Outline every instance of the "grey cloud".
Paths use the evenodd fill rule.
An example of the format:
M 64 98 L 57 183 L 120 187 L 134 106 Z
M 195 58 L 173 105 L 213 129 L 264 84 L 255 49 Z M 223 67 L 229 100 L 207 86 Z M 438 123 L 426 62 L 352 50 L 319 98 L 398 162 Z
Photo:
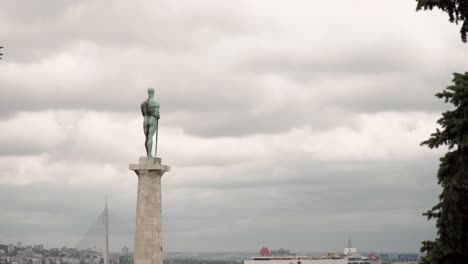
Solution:
M 227 227 L 233 228 L 232 223 L 237 219 L 252 219 L 253 226 L 233 227 L 243 235 L 243 240 L 250 242 L 262 238 L 273 243 L 295 244 L 296 248 L 307 248 L 299 245 L 296 236 L 272 230 L 287 230 L 294 234 L 308 231 L 316 235 L 328 236 L 327 233 L 317 231 L 326 229 L 327 224 L 323 222 L 323 218 L 332 217 L 345 224 L 342 228 L 350 231 L 371 228 L 376 224 L 397 230 L 399 225 L 392 218 L 382 219 L 388 214 L 394 215 L 394 209 L 411 212 L 411 218 L 417 219 L 430 203 L 434 189 L 435 182 L 425 183 L 426 178 L 433 179 L 434 166 L 428 166 L 430 161 L 419 164 L 382 163 L 372 169 L 363 164 L 361 169 L 351 169 L 336 176 L 332 176 L 315 164 L 303 169 L 301 178 L 294 177 L 294 171 L 284 176 L 284 181 L 272 182 L 271 176 L 262 177 L 258 182 L 249 181 L 253 175 L 247 174 L 238 180 L 247 182 L 230 189 L 233 184 L 228 176 L 217 184 L 204 183 L 193 190 L 187 186 L 173 195 L 182 195 L 172 210 L 166 208 L 167 225 L 169 230 L 182 229 L 197 236 L 210 236 L 210 230 L 218 228 L 230 238 L 236 237 L 231 232 L 223 231 Z M 391 178 L 405 174 L 419 180 L 417 184 L 405 184 L 403 179 L 399 184 L 383 184 L 379 177 Z M 357 215 L 377 214 L 379 218 L 364 218 L 358 223 L 346 218 L 348 214 Z M 305 223 L 295 223 L 295 219 L 309 220 L 312 228 Z M 408 239 L 404 247 L 418 248 L 418 244 L 409 245 Z M 322 182 L 317 182 L 317 176 L 326 174 Z M 337 169 L 342 168 L 342 164 L 333 164 Z M 250 228 L 256 231 L 251 234 L 246 234 Z M 314 177 L 309 176 L 309 171 L 314 171 Z M 185 225 L 184 219 L 189 220 L 191 224 Z M 368 248 L 371 244 L 361 245 Z M 178 234 L 169 234 L 171 238 Z M 373 181 L 369 175 L 376 177 Z M 332 248 L 339 247 L 336 243 Z M 216 207 L 216 211 L 209 210 Z M 271 175 L 270 172 L 262 175 Z M 299 240 L 305 236 L 300 236 Z
M 422 238 L 429 229 L 420 213 L 431 205 L 431 199 L 435 190 L 435 179 L 432 175 L 435 169 L 436 157 L 422 162 L 337 163 L 329 163 L 324 166 L 317 163 L 308 163 L 305 158 L 301 164 L 292 164 L 278 178 L 270 170 L 256 171 L 240 171 L 234 174 L 241 177 L 232 182 L 230 174 L 219 175 L 216 181 L 195 183 L 191 181 L 181 185 L 174 185 L 170 179 L 179 177 L 176 170 L 163 178 L 163 210 L 166 245 L 167 250 L 228 250 L 231 246 L 241 250 L 254 250 L 267 240 L 272 244 L 283 244 L 296 250 L 306 250 L 310 248 L 302 243 L 305 233 L 329 237 L 327 246 L 340 249 L 341 237 L 346 238 L 347 232 L 354 232 L 358 235 L 378 238 L 390 229 L 397 233 L 411 225 L 413 231 L 405 231 Z M 1 185 L 0 199 L 10 201 L 2 207 L 5 213 L 12 216 L 0 219 L 2 227 L 15 226 L 8 229 L 0 229 L 0 233 L 16 234 L 21 238 L 19 230 L 41 238 L 44 230 L 36 227 L 47 226 L 46 232 L 54 232 L 58 238 L 66 234 L 73 234 L 74 239 L 63 242 L 71 246 L 83 235 L 102 209 L 104 192 L 108 193 L 110 210 L 114 213 L 111 237 L 115 235 L 114 248 L 132 244 L 135 207 L 136 176 L 127 171 L 128 177 L 135 177 L 130 187 L 113 183 L 86 186 L 81 184 L 52 183 L 21 186 Z M 419 245 L 412 238 L 398 247 L 387 247 L 393 250 L 416 250 Z M 386 218 L 387 214 L 396 214 L 409 219 L 404 226 L 399 225 L 398 218 Z M 360 246 L 367 249 L 376 246 L 368 239 L 363 239 Z M 249 241 L 243 246 L 233 241 Z M 240 219 L 246 219 L 242 225 L 235 224 Z M 17 221 L 18 217 L 35 221 Z M 43 242 L 54 246 L 57 241 Z M 366 233 L 375 228 L 374 235 Z M 208 241 L 201 245 L 195 241 Z M 216 238 L 216 245 L 209 242 Z M 324 232 L 327 228 L 338 229 Z M 320 219 L 335 219 L 327 222 Z M 381 241 L 377 245 L 388 245 Z M 347 226 L 336 227 L 337 223 Z M 407 176 L 412 178 L 405 182 Z
M 350 113 L 333 109 L 317 109 L 317 107 L 295 106 L 291 104 L 291 107 L 285 106 L 266 113 L 252 113 L 247 110 L 229 111 L 217 111 L 205 113 L 179 113 L 169 116 L 170 119 L 165 122 L 172 126 L 178 124 L 189 133 L 199 136 L 206 137 L 213 137 L 222 136 L 229 137 L 242 136 L 256 134 L 270 134 L 284 132 L 291 128 L 309 125 L 319 130 L 331 128 L 339 124 L 346 125 L 350 125 L 355 117 Z
M 29 243 L 44 243 L 49 246 L 74 245 L 102 210 L 104 193 L 108 193 L 112 219 L 111 247 L 132 246 L 135 208 L 136 176 L 126 167 L 143 153 L 139 104 L 145 99 L 147 86 L 155 86 L 157 99 L 161 102 L 161 155 L 174 169 L 163 178 L 164 249 L 195 251 L 239 250 L 254 251 L 264 245 L 307 251 L 313 249 L 320 251 L 341 250 L 350 231 L 363 249 L 418 251 L 421 240 L 434 237 L 434 225 L 419 214 L 434 204 L 438 191 L 435 176 L 438 154 L 418 153 L 419 137 L 429 118 L 411 113 L 439 112 L 447 107 L 432 96 L 448 84 L 452 71 L 460 71 L 468 57 L 464 46 L 451 45 L 446 21 L 416 19 L 403 1 L 389 4 L 362 1 L 366 8 L 354 9 L 355 3 L 324 3 L 312 6 L 306 1 L 286 5 L 280 2 L 204 1 L 199 2 L 145 1 L 64 2 L 60 1 L 18 1 L 4 4 L 1 13 L 2 30 L 0 36 L 6 54 L 0 64 L 0 120 L 4 126 L 0 143 L 0 199 L 6 202 L 1 205 L 0 235 Z M 375 136 L 374 130 L 386 135 L 393 118 L 404 124 L 389 138 Z M 382 122 L 369 122 L 372 131 L 363 130 L 362 113 L 382 118 Z M 402 137 L 401 149 L 393 149 L 384 140 L 394 141 Z M 398 113 L 393 116 L 375 115 L 380 112 Z M 22 133 L 23 123 L 33 139 Z M 459 42 L 456 31 L 452 40 Z M 304 128 L 304 132 L 287 134 Z
M 123 3 L 116 4 L 112 1 L 92 2 L 87 1 L 67 2 L 52 0 L 39 4 L 29 1 L 19 1 L 19 4 L 6 4 L 2 12 L 5 25 L 17 30 L 6 31 L 6 40 L 9 47 L 9 58 L 14 61 L 27 62 L 43 59 L 53 55 L 57 52 L 70 48 L 74 43 L 89 42 L 105 47 L 149 49 L 167 52 L 187 52 L 197 50 L 205 47 L 223 35 L 251 34 L 256 31 L 244 21 L 237 18 L 243 17 L 247 20 L 252 18 L 240 3 L 235 4 L 223 1 L 223 4 L 214 2 L 210 4 L 210 8 L 203 8 L 203 4 L 195 5 L 189 1 L 184 1 L 185 9 L 168 1 L 163 1 L 152 3 L 144 1 L 135 1 L 131 3 Z
M 40 154 L 44 152 L 44 148 L 39 146 L 22 145 L 12 144 L 2 144 L 0 150 L 0 156 L 19 156 L 36 155 Z
M 2 4 L 2 8 L 1 12 L 5 20 L 11 21 L 16 24 L 29 25 L 34 23 L 41 22 L 41 20 L 51 20 L 55 19 L 61 15 L 61 13 L 72 6 L 73 6 L 72 2 L 65 2 L 54 0 L 45 0 L 40 2 L 34 1 L 30 1 L 18 0 L 20 1 L 10 2 L 8 1 Z
M 278 17 L 260 18 L 254 7 L 241 4 L 215 4 L 209 9 L 178 9 L 167 1 L 152 5 L 145 10 L 137 3 L 124 5 L 131 13 L 126 13 L 120 7 L 105 3 L 93 3 L 79 2 L 72 5 L 56 1 L 48 1 L 44 7 L 53 6 L 50 10 L 29 15 L 26 8 L 8 7 L 4 10 L 18 19 L 6 20 L 7 27 L 25 29 L 19 36 L 24 36 L 22 51 L 17 50 L 20 44 L 10 43 L 10 58 L 2 63 L 14 62 L 21 54 L 34 51 L 38 56 L 33 61 L 17 63 L 20 68 L 37 65 L 58 55 L 76 54 L 83 62 L 82 69 L 95 66 L 97 71 L 81 76 L 69 75 L 79 80 L 61 80 L 61 76 L 52 76 L 45 71 L 42 75 L 26 77 L 39 80 L 36 87 L 1 77 L 2 97 L 0 112 L 4 114 L 18 111 L 56 108 L 130 111 L 135 109 L 135 102 L 139 102 L 146 85 L 161 85 L 161 98 L 167 114 L 178 111 L 194 112 L 199 116 L 215 111 L 236 109 L 244 121 L 249 119 L 259 99 L 270 92 L 261 90 L 269 85 L 258 81 L 264 74 L 272 73 L 293 80 L 305 91 L 314 89 L 325 95 L 330 88 L 316 81 L 326 78 L 341 79 L 331 85 L 342 88 L 341 94 L 349 100 L 335 102 L 326 99 L 313 101 L 320 108 L 330 103 L 343 107 L 350 111 L 395 110 L 421 110 L 434 109 L 432 104 L 423 99 L 425 94 L 433 94 L 443 87 L 451 72 L 458 69 L 445 61 L 446 55 L 437 47 L 432 51 L 433 56 L 426 56 L 426 50 L 415 51 L 414 46 L 419 43 L 416 37 L 407 39 L 409 28 L 401 34 L 395 30 L 380 38 L 373 36 L 368 39 L 353 38 L 337 43 L 332 36 L 328 39 L 300 38 L 299 31 L 285 36 Z M 362 75 L 367 81 L 355 85 L 363 85 L 367 93 L 380 93 L 385 90 L 386 101 L 378 100 L 346 89 L 348 83 L 353 81 L 353 75 Z M 408 85 L 412 87 L 407 102 L 401 103 L 399 94 L 409 90 Z M 212 134 L 188 125 L 186 130 L 207 136 Z M 466 54 L 458 51 L 459 56 L 454 61 L 462 61 Z M 273 115 L 281 115 L 289 109 L 278 109 Z M 303 102 L 297 102 L 303 113 L 307 107 Z M 33 26 L 36 20 L 44 24 L 40 29 Z M 167 51 L 178 45 L 184 45 L 181 50 Z M 4 35 L 5 40 L 11 41 L 15 35 Z M 82 78 L 93 78 L 93 82 L 82 82 Z M 393 80 L 395 72 L 400 74 L 397 82 Z M 140 23 L 130 18 L 138 14 Z M 331 30 L 339 30 L 333 25 L 327 25 Z M 418 63 L 429 59 L 433 63 Z M 415 79 L 427 81 L 415 84 Z M 47 47 L 61 45 L 47 51 Z M 37 43 L 37 47 L 31 47 L 30 43 Z M 426 78 L 436 72 L 436 77 Z M 44 14 L 48 19 L 40 20 Z M 89 54 L 86 50 L 96 50 Z M 111 92 L 112 100 L 107 99 Z

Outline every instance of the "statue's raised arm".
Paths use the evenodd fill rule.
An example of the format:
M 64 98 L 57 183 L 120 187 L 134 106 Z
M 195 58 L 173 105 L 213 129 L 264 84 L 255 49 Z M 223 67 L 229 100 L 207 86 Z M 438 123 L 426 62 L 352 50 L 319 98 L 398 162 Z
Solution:
M 158 102 L 154 100 L 154 94 L 155 90 L 152 88 L 148 88 L 148 97 L 140 106 L 142 114 L 144 118 L 143 123 L 143 128 L 145 136 L 145 146 L 147 154 L 147 157 L 152 157 L 153 136 L 158 129 L 158 121 L 160 117 L 159 112 L 159 108 L 160 106 Z M 157 153 L 157 137 L 156 135 L 155 149 L 155 153 Z

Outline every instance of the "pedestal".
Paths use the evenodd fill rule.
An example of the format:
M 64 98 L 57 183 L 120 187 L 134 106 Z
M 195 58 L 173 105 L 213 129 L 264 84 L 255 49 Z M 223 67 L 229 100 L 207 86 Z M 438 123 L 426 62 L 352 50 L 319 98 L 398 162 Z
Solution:
M 155 158 L 139 157 L 139 164 L 130 164 L 129 169 L 135 171 L 138 177 L 138 190 L 137 199 L 136 222 L 134 253 L 134 264 L 163 264 L 162 243 L 162 230 L 161 207 L 161 178 L 164 173 L 170 171 L 170 166 L 162 165 L 160 158 Z

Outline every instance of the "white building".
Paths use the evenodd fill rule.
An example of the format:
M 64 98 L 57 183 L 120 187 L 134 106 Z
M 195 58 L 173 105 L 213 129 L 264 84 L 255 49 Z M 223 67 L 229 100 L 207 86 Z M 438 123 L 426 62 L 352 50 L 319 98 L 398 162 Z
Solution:
M 380 264 L 380 260 L 372 260 L 368 257 L 362 256 L 358 253 L 357 248 L 353 248 L 351 238 L 349 235 L 348 244 L 346 248 L 344 248 L 344 254 L 348 264 Z
M 357 249 L 352 247 L 351 237 L 349 238 L 347 247 L 344 250 L 344 255 L 339 255 L 335 253 L 329 253 L 323 254 L 319 257 L 297 256 L 291 254 L 286 256 L 287 255 L 279 256 L 274 256 L 270 255 L 270 251 L 265 247 L 259 253 L 263 256 L 256 257 L 252 257 L 251 260 L 244 260 L 244 264 L 376 264 L 381 263 L 377 260 L 373 261 L 368 257 L 362 256 L 358 253 Z M 288 251 L 282 250 L 286 253 Z
M 68 262 L 68 264 L 79 264 L 80 262 L 80 260 L 75 258 L 71 259 L 69 259 Z
M 9 263 L 12 264 L 23 264 L 23 259 L 20 257 L 10 257 L 9 259 Z
M 8 244 L 7 248 L 8 246 L 8 253 L 10 253 L 14 252 L 15 248 L 16 248 L 14 244 Z
M 39 258 L 34 257 L 32 260 L 32 264 L 42 264 L 42 260 L 43 259 Z
M 244 260 L 244 264 L 347 264 L 347 259 L 343 258 L 339 259 L 313 259 L 306 256 L 286 256 L 280 257 L 270 256 L 265 257 L 254 257 L 250 260 Z

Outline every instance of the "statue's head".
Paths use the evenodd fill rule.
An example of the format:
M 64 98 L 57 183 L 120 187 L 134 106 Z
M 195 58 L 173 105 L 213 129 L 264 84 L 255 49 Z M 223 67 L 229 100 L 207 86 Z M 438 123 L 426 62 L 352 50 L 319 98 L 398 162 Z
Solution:
M 153 95 L 154 97 L 154 90 L 155 92 L 154 88 L 148 88 L 147 92 L 148 90 L 148 96 L 152 97 Z

